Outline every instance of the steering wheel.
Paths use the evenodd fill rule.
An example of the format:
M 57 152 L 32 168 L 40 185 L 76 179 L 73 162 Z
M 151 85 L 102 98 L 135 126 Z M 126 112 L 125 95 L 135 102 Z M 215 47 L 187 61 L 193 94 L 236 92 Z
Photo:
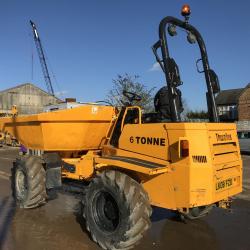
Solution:
M 137 101 L 138 102 L 142 100 L 142 97 L 139 95 L 135 93 L 127 91 L 125 91 L 124 89 L 123 94 L 129 101 L 131 104 L 133 101 Z

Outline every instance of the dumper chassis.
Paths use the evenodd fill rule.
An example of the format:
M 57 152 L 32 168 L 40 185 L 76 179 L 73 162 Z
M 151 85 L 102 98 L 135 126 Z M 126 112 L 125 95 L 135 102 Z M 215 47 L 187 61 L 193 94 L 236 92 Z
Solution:
M 219 92 L 219 84 L 217 76 L 214 71 L 210 69 L 205 45 L 200 33 L 187 22 L 190 12 L 189 6 L 184 6 L 182 12 L 185 22 L 173 17 L 167 17 L 162 20 L 159 27 L 159 41 L 153 45 L 153 52 L 165 75 L 167 83 L 164 100 L 157 99 L 157 113 L 143 115 L 141 108 L 133 105 L 133 101 L 141 99 L 139 95 L 124 91 L 128 100 L 118 113 L 115 107 L 90 104 L 67 110 L 61 110 L 28 116 L 22 116 L 14 115 L 10 118 L 0 118 L 0 131 L 7 131 L 18 139 L 28 150 L 15 161 L 12 171 L 12 188 L 14 197 L 18 206 L 22 208 L 33 208 L 43 205 L 47 200 L 47 191 L 60 186 L 62 179 L 69 179 L 88 184 L 87 186 L 83 185 L 82 214 L 86 222 L 86 228 L 90 232 L 92 239 L 104 249 L 131 249 L 138 243 L 150 226 L 150 217 L 152 213 L 152 205 L 172 210 L 186 218 L 196 219 L 207 214 L 213 206 L 227 208 L 230 197 L 242 191 L 242 164 L 235 124 L 220 124 L 214 99 L 215 93 Z M 178 88 L 181 84 L 178 67 L 173 58 L 169 57 L 166 35 L 166 26 L 171 36 L 175 35 L 177 26 L 187 31 L 188 41 L 192 43 L 197 41 L 200 49 L 207 89 L 207 99 L 210 122 L 204 123 L 194 123 L 182 122 L 180 115 L 183 109 L 181 103 L 181 93 Z M 156 52 L 161 49 L 161 58 Z

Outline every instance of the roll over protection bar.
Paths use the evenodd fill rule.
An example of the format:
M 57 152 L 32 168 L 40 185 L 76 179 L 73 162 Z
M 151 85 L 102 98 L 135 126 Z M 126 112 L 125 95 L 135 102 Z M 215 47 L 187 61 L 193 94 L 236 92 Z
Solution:
M 197 29 L 191 25 L 186 21 L 182 21 L 174 17 L 168 16 L 161 20 L 159 27 L 159 40 L 153 45 L 152 49 L 157 61 L 160 65 L 165 75 L 167 83 L 168 88 L 169 98 L 171 113 L 171 119 L 173 122 L 177 122 L 181 121 L 180 113 L 178 110 L 177 104 L 176 87 L 173 83 L 169 71 L 168 62 L 170 58 L 169 52 L 166 35 L 166 25 L 171 24 L 180 27 L 190 32 L 195 36 L 199 46 L 200 50 L 201 56 L 205 77 L 207 88 L 207 96 L 208 110 L 210 121 L 219 122 L 219 119 L 216 106 L 213 85 L 211 77 L 211 70 L 209 66 L 209 63 L 205 44 L 201 35 Z M 161 47 L 162 61 L 156 51 Z

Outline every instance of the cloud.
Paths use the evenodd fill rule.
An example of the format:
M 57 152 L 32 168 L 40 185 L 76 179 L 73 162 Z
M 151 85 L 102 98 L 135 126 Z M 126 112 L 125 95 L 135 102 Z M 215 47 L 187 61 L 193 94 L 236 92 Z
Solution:
M 161 68 L 158 62 L 155 62 L 149 70 L 150 71 L 160 71 L 161 69 Z
M 59 97 L 62 96 L 66 95 L 68 92 L 67 90 L 61 90 L 63 91 L 59 91 L 54 94 Z

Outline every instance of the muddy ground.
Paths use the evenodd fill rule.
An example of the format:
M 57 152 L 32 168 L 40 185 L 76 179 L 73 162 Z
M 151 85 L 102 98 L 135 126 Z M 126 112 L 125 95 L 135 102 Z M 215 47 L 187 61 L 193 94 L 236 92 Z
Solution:
M 79 196 L 65 191 L 59 192 L 56 198 L 52 200 L 44 206 L 36 209 L 28 210 L 24 210 L 16 208 L 11 196 L 11 191 L 9 178 L 12 162 L 15 158 L 17 154 L 17 149 L 9 148 L 0 148 L 0 249 L 7 250 L 42 250 L 46 249 L 50 250 L 75 249 L 100 249 L 97 245 L 92 242 L 84 227 L 84 224 L 79 213 Z M 189 250 L 201 249 L 250 250 L 250 155 L 243 156 L 244 164 L 244 192 L 235 198 L 233 204 L 231 212 L 219 209 L 215 209 L 205 218 L 194 221 L 190 221 L 186 224 L 177 220 L 173 213 L 163 209 L 155 208 L 152 217 L 152 226 L 143 241 L 134 249 L 150 249 L 161 250 L 184 249 Z

